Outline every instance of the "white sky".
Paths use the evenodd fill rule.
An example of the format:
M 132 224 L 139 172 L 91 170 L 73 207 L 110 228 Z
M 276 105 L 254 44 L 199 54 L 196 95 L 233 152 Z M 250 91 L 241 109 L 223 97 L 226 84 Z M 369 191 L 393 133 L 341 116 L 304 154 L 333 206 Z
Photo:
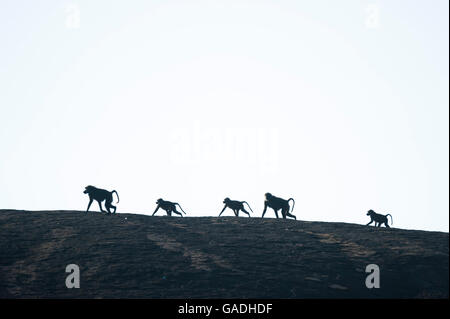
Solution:
M 218 216 L 224 197 L 248 201 L 257 216 L 261 216 L 265 192 L 297 200 L 294 212 L 299 219 L 368 223 L 367 210 L 393 214 L 394 227 L 445 231 L 449 229 L 449 6 L 448 0 L 422 1 L 231 1 L 33 1 L 1 0 L 0 8 L 0 208 L 84 210 L 89 202 L 83 187 L 89 184 L 119 192 L 118 213 L 152 213 L 158 197 L 179 202 L 190 216 Z

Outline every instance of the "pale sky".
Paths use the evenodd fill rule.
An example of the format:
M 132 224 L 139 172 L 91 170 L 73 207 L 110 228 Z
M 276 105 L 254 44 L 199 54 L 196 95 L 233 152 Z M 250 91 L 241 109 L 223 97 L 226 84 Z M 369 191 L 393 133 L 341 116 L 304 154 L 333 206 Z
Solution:
M 395 228 L 449 231 L 449 0 L 333 1 L 235 1 L 231 0 L 217 1 L 33 1 L 1 0 L 0 5 L 0 208 L 35 210 L 85 210 L 89 199 L 83 192 L 86 185 L 118 190 L 120 197 L 118 213 L 152 214 L 158 197 L 179 202 L 189 216 L 218 216 L 224 197 L 248 201 L 257 217 L 261 216 L 266 191 L 283 198 L 293 197 L 296 202 L 294 213 L 299 220 L 368 223 L 367 210 L 393 215 Z

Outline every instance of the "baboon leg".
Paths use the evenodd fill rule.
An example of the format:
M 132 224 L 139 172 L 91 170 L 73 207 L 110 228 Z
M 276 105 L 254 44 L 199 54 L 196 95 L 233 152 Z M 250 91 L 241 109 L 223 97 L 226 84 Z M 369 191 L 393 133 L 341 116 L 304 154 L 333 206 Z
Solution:
M 111 209 L 111 203 L 107 201 L 105 203 L 105 207 L 106 209 L 108 214 L 112 214 L 111 213 L 110 207 Z
M 111 213 L 110 209 L 112 208 L 114 209 L 113 213 L 117 212 L 116 211 L 116 206 L 115 206 L 110 203 L 109 203 L 105 204 L 105 205 L 108 211 L 108 213 Z
M 182 213 L 177 211 L 176 209 L 172 212 L 179 215 L 182 217 L 183 217 Z
M 278 210 L 274 209 L 273 209 L 275 213 L 277 220 L 279 218 L 278 214 Z
M 366 226 L 370 225 L 373 221 L 372 219 Z
M 223 212 L 224 212 L 227 207 L 226 204 L 225 206 L 220 213 L 219 216 L 220 217 Z
M 168 210 L 169 211 L 166 211 L 168 216 L 172 216 L 172 211 Z
M 243 208 L 242 207 L 242 211 L 246 214 L 249 216 L 247 217 L 250 217 L 250 213 Z
M 286 216 L 294 218 L 296 221 L 296 216 L 291 214 L 292 213 L 286 212 Z
M 261 219 L 262 218 L 263 218 L 266 212 L 267 208 L 267 204 L 265 204 L 264 209 L 262 215 Z
M 385 224 L 386 228 L 390 228 L 390 225 L 389 227 L 388 222 L 385 222 Z
M 239 217 L 239 209 L 235 209 L 234 212 L 235 216 L 238 217 Z
M 86 212 L 88 212 L 91 205 L 93 201 L 93 199 L 90 199 Z
M 97 201 L 99 205 L 99 207 L 101 211 L 101 212 L 105 212 L 103 209 L 100 201 Z

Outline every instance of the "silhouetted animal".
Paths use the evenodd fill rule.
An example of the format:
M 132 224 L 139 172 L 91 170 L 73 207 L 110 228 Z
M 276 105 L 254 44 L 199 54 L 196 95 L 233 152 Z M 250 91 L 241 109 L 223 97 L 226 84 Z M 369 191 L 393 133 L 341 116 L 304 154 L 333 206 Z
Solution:
M 295 220 L 296 218 L 297 217 L 289 213 L 289 201 L 293 200 L 293 204 L 291 212 L 292 212 L 295 204 L 294 198 L 290 198 L 287 200 L 273 196 L 271 193 L 266 193 L 265 196 L 266 199 L 264 203 L 264 210 L 262 214 L 262 219 L 266 213 L 267 207 L 273 208 L 277 219 L 278 217 L 278 210 L 282 209 L 281 210 L 282 215 L 285 220 L 287 216 L 294 218 Z
M 105 212 L 102 207 L 101 202 L 105 200 L 105 206 L 109 214 L 110 212 L 111 214 L 110 208 L 114 209 L 113 213 L 117 212 L 116 211 L 116 206 L 112 206 L 113 197 L 113 193 L 115 193 L 118 199 L 117 203 L 119 203 L 119 197 L 118 192 L 114 190 L 110 192 L 106 190 L 97 188 L 93 186 L 90 185 L 85 187 L 84 194 L 88 194 L 89 196 L 89 203 L 86 211 L 87 213 L 94 199 L 98 202 L 101 212 Z
M 156 201 L 157 206 L 152 216 L 161 208 L 166 211 L 167 215 L 170 216 L 172 212 L 177 214 L 183 217 L 181 213 L 176 210 L 176 205 L 178 205 L 178 206 L 183 213 L 186 214 L 178 203 L 174 203 L 169 201 L 165 201 L 161 198 Z
M 391 215 L 389 214 L 385 215 L 379 214 L 372 210 L 369 210 L 366 215 L 369 216 L 370 216 L 371 220 L 367 225 L 371 225 L 370 224 L 375 221 L 375 227 L 379 227 L 384 223 L 387 228 L 391 228 L 390 227 L 388 224 L 388 220 L 387 216 L 390 216 L 391 218 L 391 226 L 393 223 L 393 219 Z
M 239 216 L 239 211 L 241 210 L 245 213 L 250 217 L 250 213 L 246 211 L 243 204 L 246 203 L 251 212 L 253 212 L 251 208 L 247 202 L 245 201 L 241 201 L 231 200 L 227 197 L 228 198 L 225 198 L 223 202 L 225 205 L 219 216 L 220 217 L 227 207 L 233 210 L 235 216 Z

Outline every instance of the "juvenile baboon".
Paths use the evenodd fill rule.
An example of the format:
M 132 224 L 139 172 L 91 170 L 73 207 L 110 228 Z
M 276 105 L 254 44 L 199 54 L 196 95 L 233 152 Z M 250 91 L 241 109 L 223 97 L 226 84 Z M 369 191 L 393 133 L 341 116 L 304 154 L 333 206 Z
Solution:
M 118 192 L 114 190 L 110 192 L 106 190 L 97 188 L 93 186 L 90 185 L 85 187 L 84 194 L 88 194 L 89 196 L 89 203 L 86 211 L 87 213 L 94 199 L 98 202 L 101 212 L 105 212 L 102 207 L 101 202 L 105 200 L 105 206 L 109 214 L 110 212 L 111 214 L 110 208 L 114 209 L 113 213 L 117 212 L 116 211 L 116 206 L 112 206 L 113 197 L 113 193 L 115 193 L 118 199 L 117 203 L 119 203 L 119 197 Z
M 156 201 L 157 206 L 152 216 L 161 208 L 166 211 L 167 215 L 170 216 L 171 216 L 172 212 L 177 214 L 183 217 L 181 213 L 176 210 L 176 205 L 178 205 L 178 206 L 183 213 L 186 214 L 178 203 L 176 203 L 168 201 L 165 201 L 161 198 Z
M 294 198 L 290 198 L 287 200 L 274 196 L 270 193 L 266 193 L 265 196 L 266 199 L 264 203 L 264 210 L 262 214 L 262 219 L 266 213 L 267 207 L 273 208 L 277 219 L 278 217 L 278 210 L 282 209 L 281 210 L 282 215 L 285 220 L 287 216 L 294 218 L 296 220 L 296 216 L 292 215 L 289 211 L 289 201 L 293 200 L 293 204 L 291 212 L 292 212 L 295 204 Z
M 393 219 L 391 215 L 389 214 L 385 215 L 379 214 L 372 210 L 369 210 L 366 215 L 369 216 L 370 216 L 371 220 L 367 225 L 369 225 L 373 222 L 375 222 L 375 227 L 380 227 L 383 223 L 387 228 L 391 228 L 390 227 L 388 224 L 388 220 L 387 216 L 390 216 L 391 218 L 391 226 L 393 223 Z
M 227 207 L 233 210 L 234 213 L 238 218 L 239 214 L 240 209 L 241 210 L 249 216 L 247 217 L 250 217 L 250 213 L 246 211 L 243 204 L 247 204 L 248 207 L 252 213 L 253 213 L 252 209 L 246 201 L 241 201 L 231 200 L 227 197 L 228 198 L 225 198 L 223 202 L 225 205 L 221 212 L 220 211 L 219 217 L 220 217 Z

